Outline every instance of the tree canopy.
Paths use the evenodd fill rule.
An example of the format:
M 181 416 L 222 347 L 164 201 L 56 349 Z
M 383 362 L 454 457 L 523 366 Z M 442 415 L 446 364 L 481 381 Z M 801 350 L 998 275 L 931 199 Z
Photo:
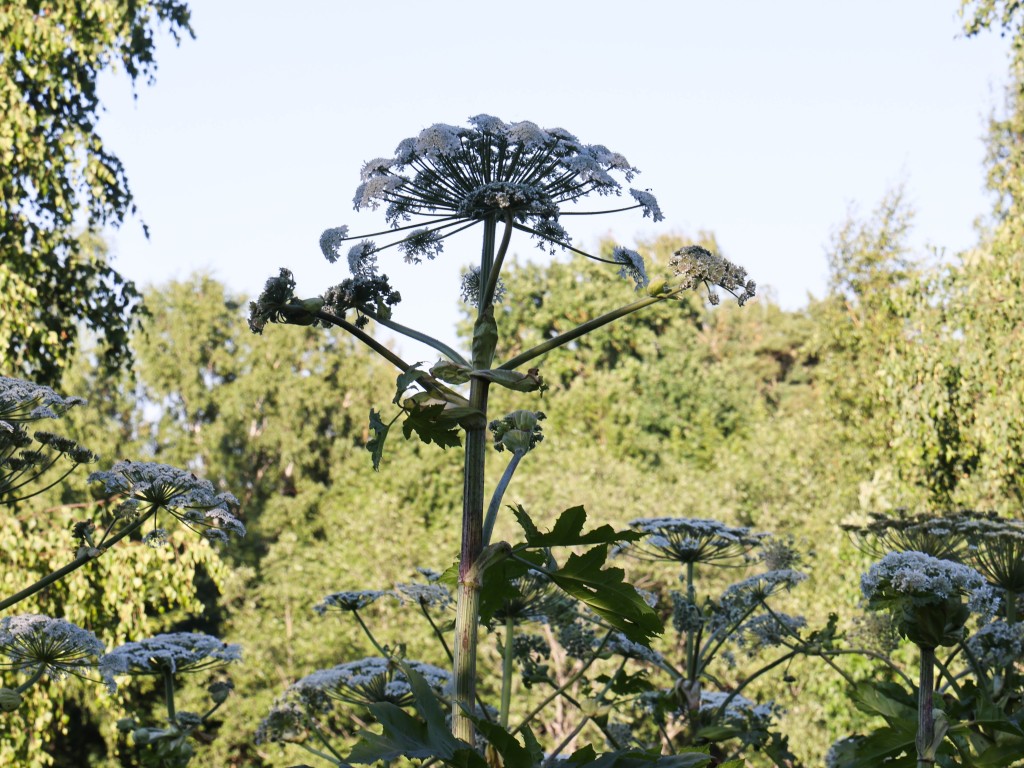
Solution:
M 138 315 L 140 295 L 133 284 L 112 267 L 100 242 L 91 234 L 104 226 L 119 226 L 136 210 L 124 166 L 96 132 L 101 107 L 96 84 L 102 71 L 120 66 L 133 82 L 152 82 L 156 71 L 156 32 L 163 27 L 177 40 L 191 33 L 188 6 L 180 0 L 99 0 L 85 4 L 68 0 L 30 0 L 0 5 L 0 209 L 0 349 L 6 350 L 6 373 L 20 372 L 42 382 L 57 382 L 71 357 L 83 327 L 103 340 L 103 361 L 115 368 L 128 358 L 128 328 Z

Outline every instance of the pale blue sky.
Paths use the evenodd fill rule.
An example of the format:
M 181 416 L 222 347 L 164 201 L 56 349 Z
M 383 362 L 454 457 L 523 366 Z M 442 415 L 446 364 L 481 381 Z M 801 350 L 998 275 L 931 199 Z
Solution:
M 1001 103 L 1006 74 L 1006 42 L 991 34 L 970 41 L 960 36 L 955 0 L 899 0 L 774 2 L 521 0 L 507 5 L 465 1 L 291 2 L 192 0 L 196 40 L 160 47 L 158 81 L 133 100 L 124 78 L 104 80 L 102 134 L 126 165 L 142 217 L 152 229 L 148 243 L 134 221 L 113 235 L 116 268 L 145 286 L 206 269 L 237 291 L 255 294 L 280 265 L 294 270 L 301 294 L 314 295 L 345 277 L 344 264 L 327 265 L 317 245 L 324 228 L 348 223 L 356 232 L 383 229 L 380 213 L 353 213 L 351 202 L 363 161 L 392 153 L 398 141 L 435 122 L 460 123 L 479 112 L 566 130 L 622 153 L 642 172 L 633 185 L 654 191 L 667 218 L 657 226 L 633 213 L 564 221 L 573 237 L 588 248 L 606 233 L 627 245 L 662 232 L 714 231 L 724 252 L 791 309 L 824 290 L 829 237 L 854 205 L 865 213 L 901 181 L 918 213 L 914 245 L 956 252 L 974 243 L 973 221 L 989 209 L 983 170 L 985 118 Z M 478 232 L 450 241 L 442 259 L 407 268 L 389 250 L 382 263 L 405 298 L 396 319 L 453 338 L 459 268 L 478 256 Z M 519 254 L 539 254 L 531 241 L 522 239 L 512 245 Z

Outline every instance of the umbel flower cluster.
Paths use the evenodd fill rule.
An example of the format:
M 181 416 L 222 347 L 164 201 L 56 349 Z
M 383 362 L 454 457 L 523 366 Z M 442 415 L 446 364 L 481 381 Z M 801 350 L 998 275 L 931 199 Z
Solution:
M 507 123 L 486 114 L 470 118 L 470 127 L 436 124 L 399 143 L 394 157 L 373 159 L 364 165 L 354 201 L 355 210 L 385 208 L 385 218 L 395 231 L 408 232 L 395 244 L 410 263 L 434 258 L 442 252 L 444 238 L 495 215 L 512 220 L 515 227 L 538 238 L 545 248 L 553 244 L 568 248 L 571 239 L 558 221 L 563 205 L 593 193 L 601 195 L 620 195 L 622 187 L 615 174 L 630 182 L 638 171 L 620 154 L 600 145 L 587 145 L 562 128 L 544 129 L 529 121 Z M 341 243 L 349 239 L 346 226 L 327 230 L 321 238 L 321 247 L 328 260 L 337 260 Z M 361 242 L 349 251 L 348 259 L 354 275 L 360 275 L 377 249 L 371 242 Z M 655 197 L 645 190 L 629 189 L 634 205 L 657 222 L 663 217 Z M 415 216 L 427 219 L 419 224 L 404 226 Z
M 97 658 L 105 651 L 104 646 L 93 633 L 63 619 L 34 614 L 23 614 L 0 619 L 0 654 L 7 658 L 0 660 L 0 669 L 35 671 L 46 674 L 53 679 L 62 679 L 70 675 L 81 675 L 94 666 Z
M 93 472 L 89 478 L 90 482 L 102 482 L 107 493 L 119 495 L 125 498 L 129 512 L 140 504 L 167 510 L 173 517 L 192 530 L 213 541 L 226 541 L 229 533 L 245 536 L 245 525 L 230 511 L 238 506 L 238 500 L 230 493 L 218 493 L 210 482 L 178 468 L 158 463 L 121 461 L 107 471 Z M 166 538 L 166 529 L 156 528 L 147 535 L 147 543 L 162 543 Z
M 954 645 L 962 639 L 963 630 L 970 613 L 975 612 L 985 616 L 994 616 L 1000 601 L 995 591 L 980 573 L 960 563 L 939 559 L 922 552 L 890 552 L 874 565 L 861 579 L 861 588 L 869 609 L 888 609 L 893 611 L 900 634 L 920 646 L 931 648 Z
M 49 484 L 57 483 L 78 465 L 93 462 L 97 457 L 88 449 L 67 438 L 49 431 L 36 431 L 30 434 L 27 424 L 44 419 L 58 419 L 70 409 L 85 402 L 82 398 L 61 396 L 48 387 L 17 379 L 0 376 L 0 496 L 8 503 L 26 499 L 46 489 L 25 490 L 42 478 L 63 456 L 70 462 L 63 473 Z
M 326 321 L 321 312 L 341 319 L 350 308 L 358 311 L 356 326 L 363 327 L 369 319 L 388 321 L 401 296 L 379 270 L 378 253 L 395 247 L 409 264 L 439 257 L 448 237 L 485 223 L 505 225 L 503 252 L 513 229 L 528 234 L 543 250 L 569 250 L 617 267 L 619 276 L 634 281 L 637 291 L 651 284 L 644 258 L 637 252 L 618 245 L 607 259 L 576 249 L 562 223 L 565 217 L 637 210 L 657 223 L 665 217 L 651 191 L 629 187 L 627 204 L 604 210 L 576 210 L 574 205 L 590 195 L 619 197 L 638 172 L 624 156 L 601 145 L 587 144 L 561 128 L 543 129 L 529 121 L 507 123 L 490 115 L 476 115 L 467 126 L 436 124 L 399 143 L 393 156 L 373 159 L 364 165 L 353 203 L 356 210 L 383 208 L 390 230 L 353 236 L 346 225 L 327 229 L 320 235 L 320 249 L 329 262 L 346 261 L 351 275 L 316 299 L 301 300 L 293 295 L 295 284 L 289 269 L 268 280 L 263 294 L 250 305 L 250 328 L 260 334 L 268 321 L 315 325 Z M 717 285 L 736 297 L 741 304 L 753 296 L 756 288 L 743 269 L 701 247 L 693 245 L 678 252 L 670 264 L 674 278 L 668 287 L 671 294 L 705 285 L 712 303 L 718 303 Z M 489 265 L 477 265 L 464 272 L 461 294 L 471 305 L 480 306 L 499 301 L 504 291 L 497 270 L 490 272 Z M 388 242 L 377 244 L 377 236 L 389 236 Z

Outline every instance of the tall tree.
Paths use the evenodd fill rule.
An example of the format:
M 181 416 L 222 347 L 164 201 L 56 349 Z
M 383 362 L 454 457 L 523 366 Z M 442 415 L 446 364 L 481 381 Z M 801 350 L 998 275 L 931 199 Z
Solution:
M 123 165 L 95 132 L 101 105 L 97 92 L 97 80 L 102 71 L 121 66 L 135 85 L 141 79 L 151 83 L 155 74 L 155 32 L 164 26 L 178 42 L 183 34 L 192 35 L 187 5 L 181 0 L 31 0 L 0 4 L 0 201 L 0 341 L 4 370 L 55 384 L 72 356 L 82 325 L 101 338 L 104 362 L 112 368 L 128 357 L 128 330 L 139 312 L 139 295 L 134 286 L 111 266 L 96 236 L 81 237 L 82 226 L 91 233 L 104 226 L 118 226 L 136 210 Z

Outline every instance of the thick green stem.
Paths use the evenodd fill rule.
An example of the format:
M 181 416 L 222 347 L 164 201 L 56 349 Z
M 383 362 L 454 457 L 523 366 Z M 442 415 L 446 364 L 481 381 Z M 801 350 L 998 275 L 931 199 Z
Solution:
M 934 753 L 932 746 L 935 734 L 934 715 L 934 673 L 935 649 L 925 646 L 919 646 L 921 656 L 920 663 L 918 709 L 918 727 L 916 739 L 917 757 L 917 768 L 930 768 L 935 764 Z
M 501 726 L 507 730 L 511 698 L 512 679 L 514 669 L 513 665 L 514 659 L 513 638 L 515 627 L 514 617 L 508 616 L 506 622 L 503 655 L 503 670 L 501 696 L 501 706 L 499 716 Z
M 67 565 L 53 572 L 26 588 L 0 602 L 0 611 L 20 602 L 42 590 L 95 559 L 93 555 L 83 554 Z M 99 547 L 104 552 L 122 539 L 137 531 L 143 524 L 155 514 L 157 507 L 153 506 L 134 522 Z
M 502 264 L 508 250 L 513 229 L 512 213 L 505 213 L 505 227 L 500 245 L 499 245 L 488 275 L 486 279 L 487 281 L 480 296 L 480 306 L 487 306 L 493 303 Z M 481 272 L 481 281 L 484 279 Z
M 482 547 L 483 533 L 484 479 L 486 449 L 488 443 L 486 429 L 488 382 L 475 378 L 471 381 L 470 406 L 483 415 L 466 429 L 463 504 L 462 537 L 457 598 L 453 668 L 454 674 L 454 689 L 452 705 L 452 733 L 458 738 L 471 744 L 475 742 L 474 727 L 466 712 L 472 712 L 475 699 L 477 641 L 480 593 L 482 575 L 475 566 Z
M 696 650 L 694 640 L 694 630 L 688 630 L 686 634 L 685 649 L 686 659 L 685 664 L 686 674 L 689 681 L 695 681 L 697 676 L 696 671 Z M 686 565 L 687 597 L 689 604 L 688 608 L 691 610 L 696 606 L 696 597 L 694 581 L 694 563 L 689 561 Z

